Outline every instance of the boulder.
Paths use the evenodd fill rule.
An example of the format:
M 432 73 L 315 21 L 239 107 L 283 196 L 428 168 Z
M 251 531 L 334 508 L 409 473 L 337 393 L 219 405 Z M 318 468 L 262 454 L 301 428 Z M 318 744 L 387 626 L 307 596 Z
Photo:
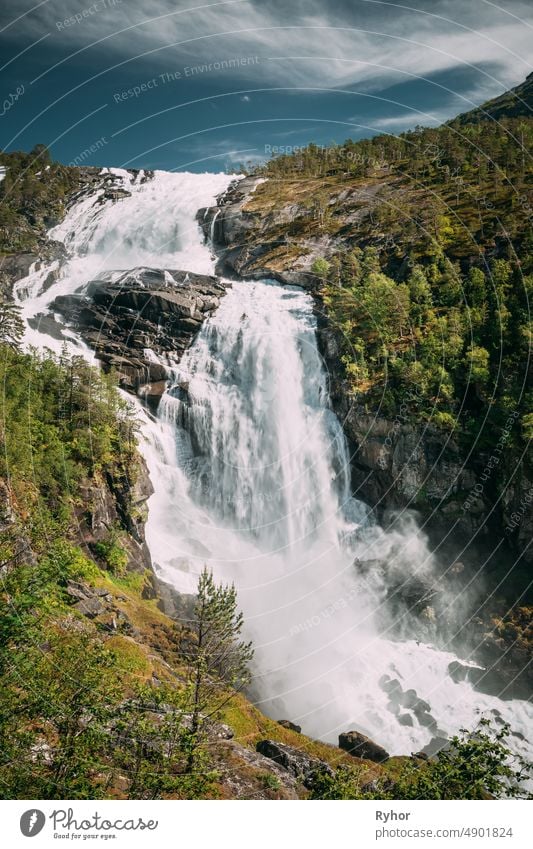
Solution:
M 387 675 L 383 675 L 379 680 L 379 685 L 381 689 L 389 695 L 391 701 L 399 702 L 403 691 L 400 681 L 397 679 L 392 679 Z
M 410 709 L 421 712 L 429 712 L 431 707 L 429 703 L 419 697 L 414 689 L 409 689 L 403 693 L 400 698 L 400 704 L 407 709 Z
M 427 712 L 419 710 L 415 708 L 414 712 L 417 719 L 420 725 L 434 731 L 438 730 L 437 729 L 437 723 L 433 716 Z
M 93 591 L 88 585 L 71 580 L 68 580 L 65 592 L 72 598 L 79 600 L 85 600 L 93 596 Z
M 448 674 L 452 679 L 456 683 L 467 681 L 471 667 L 461 663 L 460 661 L 452 661 L 448 666 Z
M 385 749 L 360 732 L 353 730 L 339 734 L 339 747 L 353 756 L 364 759 L 371 760 L 378 763 L 388 760 L 389 754 Z

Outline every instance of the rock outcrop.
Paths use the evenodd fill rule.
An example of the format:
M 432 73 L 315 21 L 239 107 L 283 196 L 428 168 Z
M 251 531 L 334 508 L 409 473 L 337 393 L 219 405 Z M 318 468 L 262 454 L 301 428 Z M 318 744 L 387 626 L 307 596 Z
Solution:
M 257 752 L 274 761 L 294 776 L 308 789 L 312 789 L 317 775 L 327 773 L 333 776 L 333 771 L 329 765 L 324 762 L 310 756 L 301 750 L 266 738 L 258 742 L 256 746 Z
M 261 181 L 255 177 L 247 177 L 231 184 L 229 188 L 218 200 L 218 206 L 199 210 L 197 217 L 206 237 L 211 239 L 213 246 L 220 249 L 216 270 L 220 275 L 260 279 L 269 278 L 288 285 L 298 285 L 308 289 L 316 288 L 320 282 L 310 269 L 313 261 L 320 253 L 321 245 L 315 245 L 303 251 L 291 251 L 291 240 L 285 231 L 294 216 L 295 209 L 285 207 L 270 210 L 268 215 L 248 209 L 248 205 L 257 186 Z M 280 232 L 272 236 L 276 228 L 281 228 Z
M 206 318 L 215 310 L 227 287 L 215 277 L 178 270 L 140 268 L 112 275 L 109 279 L 91 281 L 83 294 L 59 296 L 52 307 L 66 317 L 96 354 L 105 369 L 115 369 L 123 389 L 135 392 L 156 404 L 165 389 L 169 363 L 177 362 Z

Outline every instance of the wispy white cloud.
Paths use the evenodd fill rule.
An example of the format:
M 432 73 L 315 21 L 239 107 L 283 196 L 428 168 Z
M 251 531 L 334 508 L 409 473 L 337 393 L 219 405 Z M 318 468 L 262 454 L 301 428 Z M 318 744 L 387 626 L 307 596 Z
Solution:
M 67 13 L 62 0 L 51 0 L 20 19 L 6 34 L 31 40 L 47 30 L 71 52 L 80 51 L 78 58 L 94 62 L 94 50 L 100 51 L 102 67 L 126 60 L 133 74 L 144 63 L 157 68 L 186 63 L 215 61 L 224 58 L 257 55 L 260 61 L 237 71 L 252 81 L 262 80 L 265 85 L 340 87 L 368 86 L 378 76 L 381 83 L 409 76 L 429 77 L 455 67 L 479 67 L 480 86 L 488 97 L 521 80 L 531 68 L 533 8 L 530 2 L 507 2 L 509 13 L 483 0 L 433 0 L 411 0 L 413 7 L 375 0 L 295 0 L 290 4 L 276 0 L 221 0 L 215 3 L 181 0 L 147 0 L 113 5 L 108 1 L 101 10 L 66 28 L 57 30 Z M 21 0 L 4 0 L 8 17 L 21 15 Z M 492 77 L 487 68 L 498 68 Z

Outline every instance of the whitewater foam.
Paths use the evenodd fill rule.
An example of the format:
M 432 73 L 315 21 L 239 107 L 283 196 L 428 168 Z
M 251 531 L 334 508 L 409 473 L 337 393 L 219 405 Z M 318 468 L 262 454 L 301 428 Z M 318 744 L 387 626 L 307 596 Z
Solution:
M 386 533 L 373 521 L 365 505 L 350 497 L 348 453 L 341 426 L 329 407 L 326 377 L 317 348 L 311 298 L 302 291 L 265 282 L 235 283 L 176 369 L 173 384 L 162 398 L 157 421 L 137 404 L 142 425 L 142 444 L 155 490 L 149 504 L 147 539 L 157 572 L 183 592 L 195 592 L 197 574 L 206 562 L 221 580 L 234 580 L 256 650 L 253 691 L 258 706 L 274 717 L 288 716 L 312 736 L 335 742 L 339 732 L 354 727 L 373 736 L 392 753 L 408 753 L 425 745 L 435 733 L 452 734 L 462 727 L 473 727 L 481 712 L 495 710 L 525 737 L 533 715 L 533 708 L 524 701 L 505 701 L 476 692 L 468 682 L 453 683 L 446 670 L 456 655 L 412 639 L 399 640 L 383 624 L 387 590 L 386 573 L 370 568 L 364 575 L 353 562 L 379 560 L 407 575 L 430 575 L 434 565 L 428 547 L 413 521 Z M 50 236 L 66 245 L 67 261 L 34 269 L 16 288 L 27 325 L 26 342 L 58 350 L 66 339 L 71 348 L 92 359 L 92 353 L 57 319 L 60 332 L 48 333 L 49 308 L 56 296 L 82 290 L 91 280 L 136 267 L 179 268 L 212 274 L 213 259 L 194 218 L 198 207 L 211 205 L 231 180 L 227 175 L 155 174 L 152 180 L 117 169 L 112 174 L 131 195 L 115 203 L 105 200 L 103 189 L 77 202 Z M 412 709 L 404 708 L 414 725 L 401 725 L 392 710 L 390 687 L 384 690 L 383 675 L 428 703 L 435 725 L 423 726 Z M 529 744 L 515 737 L 514 748 L 526 754 Z

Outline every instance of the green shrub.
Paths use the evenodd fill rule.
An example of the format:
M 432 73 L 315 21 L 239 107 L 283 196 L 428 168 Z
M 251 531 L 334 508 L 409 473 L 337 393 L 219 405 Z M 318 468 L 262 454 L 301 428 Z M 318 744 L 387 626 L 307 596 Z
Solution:
M 394 778 L 379 779 L 370 786 L 362 787 L 360 769 L 356 767 L 340 767 L 333 776 L 323 773 L 317 777 L 311 797 L 315 799 L 341 799 L 448 800 L 465 799 L 480 800 L 490 798 L 533 798 L 524 785 L 533 778 L 533 767 L 511 751 L 506 744 L 511 728 L 506 724 L 494 731 L 488 720 L 482 719 L 474 732 L 463 731 L 449 741 L 449 745 L 428 762 L 412 757 Z

